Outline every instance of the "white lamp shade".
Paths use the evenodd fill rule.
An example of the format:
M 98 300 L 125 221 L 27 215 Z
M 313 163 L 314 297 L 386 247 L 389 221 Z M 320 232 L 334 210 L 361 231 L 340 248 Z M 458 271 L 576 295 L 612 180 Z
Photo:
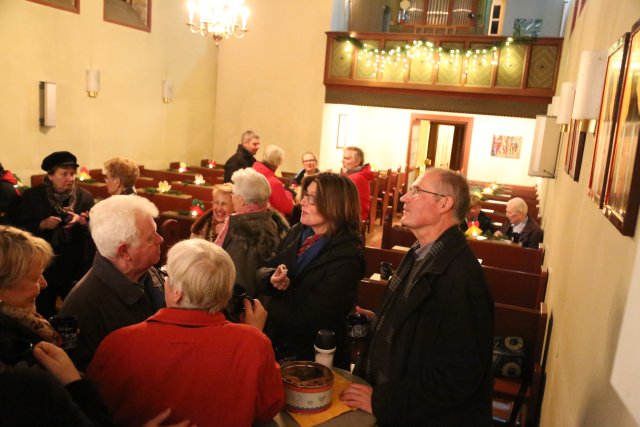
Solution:
M 558 111 L 559 110 L 560 96 L 554 96 L 552 99 L 552 103 L 548 105 L 547 114 L 547 116 L 553 117 L 557 117 Z
M 89 93 L 98 93 L 100 89 L 100 71 L 98 70 L 86 69 L 86 91 Z
M 173 81 L 171 80 L 163 80 L 162 87 L 162 98 L 165 100 L 171 100 L 173 97 Z
M 572 115 L 573 119 L 580 120 L 592 120 L 597 118 L 599 114 L 605 77 L 607 61 L 607 50 L 590 50 L 582 53 L 576 86 L 575 98 L 573 106 Z
M 556 124 L 570 124 L 573 105 L 576 88 L 576 82 L 563 82 L 561 88 L 561 97 L 558 110 Z

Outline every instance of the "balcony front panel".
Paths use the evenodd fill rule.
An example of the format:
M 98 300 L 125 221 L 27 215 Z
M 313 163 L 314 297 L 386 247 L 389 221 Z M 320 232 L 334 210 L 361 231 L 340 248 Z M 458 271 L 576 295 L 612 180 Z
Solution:
M 390 33 L 372 33 L 354 34 L 329 32 L 327 42 L 327 57 L 324 84 L 335 90 L 348 86 L 366 89 L 386 89 L 430 92 L 460 93 L 467 95 L 528 97 L 533 102 L 545 102 L 554 95 L 562 42 L 562 38 L 545 38 L 529 40 L 509 40 L 503 37 L 445 35 L 421 35 Z

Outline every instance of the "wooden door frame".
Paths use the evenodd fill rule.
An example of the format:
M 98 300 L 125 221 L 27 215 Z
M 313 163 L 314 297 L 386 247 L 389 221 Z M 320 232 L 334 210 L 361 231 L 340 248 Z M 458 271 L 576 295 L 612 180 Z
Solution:
M 410 165 L 410 157 L 412 146 L 411 135 L 414 121 L 426 120 L 436 124 L 453 125 L 465 125 L 465 132 L 463 153 L 462 166 L 460 172 L 465 176 L 467 175 L 473 125 L 474 120 L 473 117 L 454 116 L 430 114 L 419 114 L 415 113 L 411 114 L 410 123 L 410 130 L 408 140 L 406 163 L 406 171 L 407 170 L 414 165 Z

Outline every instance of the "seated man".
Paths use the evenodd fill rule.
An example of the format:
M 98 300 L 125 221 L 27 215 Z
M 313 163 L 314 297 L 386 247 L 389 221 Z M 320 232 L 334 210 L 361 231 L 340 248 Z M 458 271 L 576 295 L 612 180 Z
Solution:
M 171 418 L 167 422 L 172 423 L 185 419 L 198 426 L 248 426 L 269 422 L 284 407 L 284 389 L 270 340 L 260 331 L 266 322 L 267 313 L 258 300 L 243 300 L 247 325 L 227 322 L 222 310 L 227 306 L 232 295 L 235 271 L 231 258 L 221 248 L 203 239 L 192 239 L 179 242 L 169 250 L 167 266 L 168 277 L 165 282 L 165 295 L 167 306 L 144 322 L 118 330 L 108 336 L 100 346 L 87 372 L 87 377 L 95 381 L 113 417 L 114 424 L 120 426 L 140 426 L 148 419 L 166 408 L 172 408 Z
M 472 226 L 475 226 L 481 229 L 483 234 L 487 233 L 491 234 L 495 231 L 491 220 L 481 209 L 481 198 L 473 193 L 470 197 L 470 205 L 469 210 L 464 220 L 460 225 L 461 230 L 465 231 Z
M 507 203 L 506 213 L 509 223 L 503 224 L 502 229 L 495 232 L 493 236 L 498 237 L 506 236 L 515 242 L 519 242 L 524 247 L 537 249 L 543 238 L 543 233 L 539 225 L 533 219 L 528 216 L 528 207 L 526 203 L 522 198 L 517 197 L 509 200 Z
M 76 285 L 64 301 L 59 316 L 77 316 L 80 333 L 78 346 L 73 357 L 78 369 L 83 370 L 87 367 L 100 343 L 108 334 L 119 328 L 141 322 L 164 306 L 163 276 L 153 265 L 159 261 L 162 238 L 156 233 L 156 225 L 153 218 L 159 214 L 154 204 L 142 197 L 118 195 L 99 202 L 90 210 L 90 230 L 98 252 L 94 259 L 93 266 Z

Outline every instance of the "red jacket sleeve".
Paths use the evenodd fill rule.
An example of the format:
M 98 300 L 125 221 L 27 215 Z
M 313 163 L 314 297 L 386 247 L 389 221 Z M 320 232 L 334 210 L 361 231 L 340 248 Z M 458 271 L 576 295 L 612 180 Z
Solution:
M 271 194 L 269 201 L 272 207 L 284 215 L 288 215 L 292 212 L 294 204 L 292 194 L 284 188 L 284 186 L 279 179 L 275 178 L 275 180 L 270 178 Z

